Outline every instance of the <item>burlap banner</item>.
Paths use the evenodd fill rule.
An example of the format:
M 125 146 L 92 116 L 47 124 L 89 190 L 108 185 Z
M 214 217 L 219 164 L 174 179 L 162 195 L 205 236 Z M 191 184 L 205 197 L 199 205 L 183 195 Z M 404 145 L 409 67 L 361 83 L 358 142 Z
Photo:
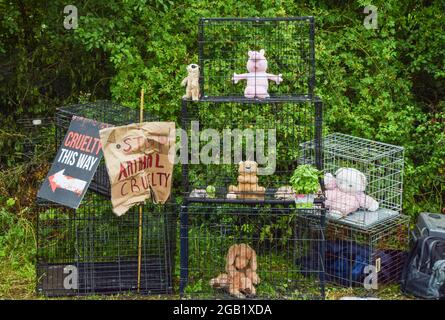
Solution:
M 99 131 L 106 165 L 111 185 L 111 199 L 114 213 L 119 216 L 123 215 L 132 206 L 151 198 L 154 203 L 165 203 L 170 196 L 175 152 L 175 122 L 146 122 L 142 123 L 104 129 Z

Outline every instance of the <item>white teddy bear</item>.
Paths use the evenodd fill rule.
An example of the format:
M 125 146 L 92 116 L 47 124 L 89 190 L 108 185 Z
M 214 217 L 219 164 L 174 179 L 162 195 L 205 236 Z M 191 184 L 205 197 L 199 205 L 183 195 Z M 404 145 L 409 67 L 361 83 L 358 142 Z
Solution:
M 325 174 L 324 180 L 326 192 L 326 199 L 325 206 L 333 213 L 345 216 L 361 208 L 371 211 L 376 211 L 379 207 L 379 203 L 372 197 L 365 194 L 367 184 L 367 180 L 364 174 L 358 170 L 353 168 L 341 168 L 336 171 L 335 175 L 336 177 L 329 173 Z

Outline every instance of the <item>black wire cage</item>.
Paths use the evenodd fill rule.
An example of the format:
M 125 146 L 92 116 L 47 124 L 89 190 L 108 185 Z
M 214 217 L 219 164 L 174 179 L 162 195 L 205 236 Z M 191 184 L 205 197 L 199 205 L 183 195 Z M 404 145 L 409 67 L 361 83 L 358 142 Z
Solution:
M 173 292 L 174 282 L 173 278 L 176 247 L 177 209 L 173 198 L 163 205 L 146 204 L 142 205 L 142 222 L 139 224 L 138 206 L 131 208 L 124 216 L 116 217 L 112 211 L 110 199 L 110 184 L 103 158 L 83 200 L 77 211 L 55 204 L 39 200 L 37 226 L 38 241 L 37 248 L 37 292 L 48 296 L 71 295 L 108 294 L 135 292 L 146 294 L 168 294 Z M 57 109 L 55 120 L 55 144 L 59 146 L 65 135 L 73 115 L 80 116 L 116 126 L 139 122 L 139 111 L 108 101 L 100 101 L 66 106 Z M 144 113 L 144 121 L 160 121 L 157 117 Z M 139 225 L 142 229 L 141 256 L 138 251 Z M 138 258 L 141 258 L 141 271 L 138 279 Z
M 322 170 L 321 147 L 322 115 L 322 103 L 320 99 L 308 99 L 301 97 L 286 101 L 275 99 L 245 101 L 236 99 L 210 99 L 194 102 L 182 100 L 182 130 L 180 156 L 183 170 L 183 192 L 187 202 L 201 202 L 254 203 L 260 201 L 264 203 L 284 203 L 291 204 L 296 201 L 289 185 L 293 171 L 301 164 L 310 164 Z M 230 192 L 231 185 L 236 185 L 239 174 L 239 161 L 254 160 L 258 165 L 258 188 L 264 188 L 263 194 L 257 199 L 246 199 L 238 191 Z M 311 152 L 303 154 L 299 146 L 304 141 L 310 140 L 317 146 Z M 206 194 L 206 188 L 210 186 L 215 187 L 214 195 Z
M 181 207 L 180 239 L 181 243 L 180 290 L 183 298 L 204 299 L 214 298 L 221 299 L 324 299 L 324 285 L 323 254 L 324 238 L 323 217 L 319 214 L 320 208 L 315 209 L 297 210 L 291 206 L 213 204 L 193 203 Z M 247 263 L 238 261 L 238 259 L 248 259 Z
M 323 268 L 324 236 L 324 212 L 322 202 L 316 201 L 308 207 L 295 209 L 295 193 L 289 185 L 292 174 L 299 164 L 308 164 L 309 160 L 302 161 L 299 146 L 303 141 L 313 141 L 317 146 L 310 158 L 314 167 L 322 169 L 321 147 L 322 101 L 312 94 L 315 86 L 314 17 L 291 18 L 202 18 L 199 22 L 199 34 L 200 98 L 198 102 L 182 99 L 182 124 L 180 156 L 182 165 L 184 202 L 180 214 L 180 292 L 184 298 L 268 298 L 307 299 L 324 298 L 324 272 Z M 234 251 L 247 249 L 255 259 L 258 268 L 253 276 L 250 270 L 233 270 L 226 265 Z M 248 187 L 254 190 L 245 191 L 240 173 L 245 170 L 252 173 Z M 319 259 L 309 265 L 302 260 L 318 254 Z
M 123 294 L 133 292 L 144 294 L 172 294 L 174 285 L 173 277 L 175 260 L 177 208 L 173 203 L 160 206 L 145 203 L 142 207 L 141 273 L 138 281 L 139 231 L 138 206 L 132 208 L 123 216 L 117 218 L 112 211 L 111 202 L 105 197 L 88 191 L 79 209 L 75 210 L 51 203 L 40 201 L 38 208 L 37 247 L 37 293 L 49 296 L 59 296 L 105 294 Z
M 53 154 L 54 152 L 55 139 L 54 134 L 55 127 L 53 118 L 41 117 L 34 118 L 24 118 L 18 119 L 17 123 L 18 123 L 25 133 L 23 136 L 21 143 L 23 149 L 22 153 L 24 160 L 28 160 L 37 155 Z
M 126 125 L 132 123 L 138 123 L 140 120 L 139 110 L 132 108 L 126 107 L 110 101 L 102 100 L 104 101 L 91 102 L 65 106 L 58 108 L 55 116 L 56 134 L 56 147 L 58 148 L 63 139 L 70 124 L 71 120 L 74 115 L 98 121 L 104 123 L 116 126 Z M 104 159 L 102 159 L 90 184 L 88 189 L 106 196 L 110 196 L 110 184 L 107 171 L 105 165 Z M 153 115 L 144 111 L 143 121 L 159 121 L 159 117 Z
M 325 192 L 326 198 L 327 216 L 330 220 L 348 224 L 354 227 L 365 229 L 371 228 L 375 225 L 402 213 L 402 205 L 404 159 L 404 147 L 361 138 L 339 133 L 332 133 L 323 137 L 321 154 L 323 159 Z M 301 148 L 302 158 L 306 160 L 311 158 L 316 147 L 313 141 L 309 141 L 302 144 Z
M 343 286 L 354 287 L 361 287 L 370 290 L 377 290 L 383 288 L 387 284 L 399 284 L 409 245 L 409 216 L 399 215 L 391 219 L 388 219 L 369 228 L 364 229 L 334 221 L 327 220 L 326 229 L 325 262 L 326 281 Z
M 270 83 L 269 88 L 270 96 L 299 96 L 304 95 L 312 97 L 315 84 L 315 64 L 314 41 L 315 28 L 313 17 L 284 17 L 280 18 L 200 18 L 198 38 L 199 46 L 200 86 L 203 97 L 242 97 L 246 82 L 242 81 L 237 84 L 232 83 L 234 74 L 247 74 L 246 64 L 249 58 L 268 61 L 268 69 L 249 69 L 251 83 L 261 83 L 277 79 L 272 75 L 281 75 L 282 81 L 279 85 Z M 250 55 L 249 51 L 259 52 L 264 49 L 264 54 Z M 242 79 L 249 81 L 246 77 Z

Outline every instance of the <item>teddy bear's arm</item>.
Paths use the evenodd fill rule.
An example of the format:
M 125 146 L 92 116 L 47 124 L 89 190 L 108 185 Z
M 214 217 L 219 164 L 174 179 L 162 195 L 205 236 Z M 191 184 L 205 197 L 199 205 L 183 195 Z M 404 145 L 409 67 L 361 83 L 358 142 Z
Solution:
M 281 83 L 283 81 L 282 76 L 282 74 L 277 75 L 271 74 L 267 74 L 268 81 L 269 80 L 277 82 L 275 83 L 277 84 Z
M 232 80 L 235 84 L 239 82 L 238 81 L 242 80 L 246 80 L 248 78 L 249 74 L 243 73 L 245 74 L 238 74 L 234 73 L 232 79 Z
M 185 86 L 187 84 L 188 78 L 189 77 L 187 77 L 183 79 L 181 83 L 181 86 Z

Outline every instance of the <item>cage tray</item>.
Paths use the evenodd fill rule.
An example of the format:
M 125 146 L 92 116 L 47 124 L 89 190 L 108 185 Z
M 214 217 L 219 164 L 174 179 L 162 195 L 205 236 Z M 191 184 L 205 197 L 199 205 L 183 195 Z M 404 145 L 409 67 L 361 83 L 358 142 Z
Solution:
M 137 258 L 130 258 L 132 259 L 104 262 L 85 262 L 81 263 L 71 262 L 46 264 L 42 263 L 38 265 L 42 275 L 39 282 L 38 291 L 48 296 L 89 294 L 93 293 L 108 294 L 128 292 L 137 290 Z M 156 292 L 171 293 L 172 287 L 167 275 L 166 265 L 162 264 L 161 259 L 142 259 L 141 286 L 141 293 L 148 293 Z M 78 289 L 65 289 L 64 284 L 64 280 L 68 273 L 64 273 L 64 268 L 70 265 L 74 266 L 78 268 Z

